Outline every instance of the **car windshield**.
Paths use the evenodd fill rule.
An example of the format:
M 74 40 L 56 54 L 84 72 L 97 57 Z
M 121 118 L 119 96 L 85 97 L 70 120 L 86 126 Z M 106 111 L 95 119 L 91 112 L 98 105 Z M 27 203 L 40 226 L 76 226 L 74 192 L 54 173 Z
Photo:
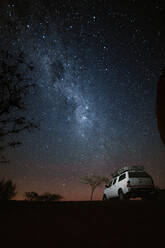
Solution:
M 150 177 L 147 173 L 142 171 L 143 172 L 129 172 L 129 177 L 132 178 L 149 178 Z

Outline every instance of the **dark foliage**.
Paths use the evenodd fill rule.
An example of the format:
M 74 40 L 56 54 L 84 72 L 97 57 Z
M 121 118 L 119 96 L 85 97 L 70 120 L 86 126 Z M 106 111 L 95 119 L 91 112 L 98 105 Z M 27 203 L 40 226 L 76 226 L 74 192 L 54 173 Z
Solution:
M 41 195 L 39 195 L 39 201 L 58 201 L 62 199 L 62 196 L 58 194 L 52 194 L 47 192 Z
M 6 180 L 6 182 L 3 178 L 0 182 L 0 200 L 2 201 L 11 200 L 16 194 L 16 184 L 15 184 L 10 180 Z
M 25 98 L 27 94 L 29 94 L 31 89 L 36 86 L 32 83 L 31 84 L 32 78 L 30 77 L 32 74 L 34 69 L 33 65 L 28 63 L 25 58 L 25 54 L 21 52 L 19 55 L 13 55 L 6 51 L 1 51 L 0 54 L 0 149 L 3 150 L 8 147 L 14 147 L 21 144 L 20 140 L 16 140 L 16 135 L 24 130 L 30 130 L 37 127 L 33 120 L 28 120 L 25 105 Z M 0 160 L 3 162 L 4 159 Z
M 32 201 L 46 201 L 44 202 L 53 201 L 58 201 L 62 199 L 63 197 L 61 195 L 57 194 L 52 194 L 48 192 L 45 193 L 40 195 L 38 193 L 34 192 L 25 192 L 25 200 Z
M 38 200 L 38 193 L 34 192 L 25 192 L 24 197 L 25 195 L 25 200 L 31 201 L 35 201 Z

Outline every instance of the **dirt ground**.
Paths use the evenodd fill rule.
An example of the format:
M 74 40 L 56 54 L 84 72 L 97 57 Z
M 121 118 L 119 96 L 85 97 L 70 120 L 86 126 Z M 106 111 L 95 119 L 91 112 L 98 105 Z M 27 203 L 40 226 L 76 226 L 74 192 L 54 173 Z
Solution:
M 1 238 L 0 247 L 10 247 L 16 243 L 18 247 L 32 247 L 33 244 L 36 247 L 98 247 L 152 247 L 164 247 L 165 239 L 165 201 L 125 201 L 114 200 L 107 202 L 96 201 L 90 202 L 66 202 L 46 203 L 19 201 L 11 201 L 7 203 L 0 203 L 0 240 Z

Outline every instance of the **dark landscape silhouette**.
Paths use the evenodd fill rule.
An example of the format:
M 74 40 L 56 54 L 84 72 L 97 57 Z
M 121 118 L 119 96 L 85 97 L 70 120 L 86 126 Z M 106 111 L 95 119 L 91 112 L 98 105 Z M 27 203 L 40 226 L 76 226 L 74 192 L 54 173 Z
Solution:
M 1 242 L 6 248 L 10 244 L 18 243 L 24 244 L 26 247 L 31 244 L 40 246 L 44 244 L 47 248 L 52 246 L 56 247 L 108 247 L 115 246 L 120 247 L 124 244 L 127 244 L 127 247 L 139 247 L 160 247 L 164 237 L 164 226 L 165 216 L 164 211 L 165 205 L 165 201 L 158 201 L 154 202 L 150 201 L 123 201 L 123 202 L 112 200 L 108 202 L 96 201 L 85 202 L 56 202 L 58 203 L 49 202 L 8 201 L 8 202 L 0 202 L 1 236 Z
M 0 183 L 0 221 L 1 245 L 8 246 L 18 242 L 27 246 L 32 244 L 34 245 L 50 247 L 52 244 L 56 247 L 107 247 L 114 246 L 121 247 L 124 241 L 128 247 L 137 247 L 159 247 L 164 237 L 165 207 L 165 190 L 158 189 L 158 195 L 157 200 L 129 200 L 131 201 L 109 200 L 108 202 L 98 201 L 75 201 L 71 202 L 67 201 L 57 201 L 62 199 L 61 195 L 56 195 L 47 193 L 40 195 L 35 192 L 25 192 L 25 200 L 21 201 L 11 200 L 16 193 L 16 187 L 11 180 L 2 180 Z M 4 185 L 9 185 L 4 192 Z

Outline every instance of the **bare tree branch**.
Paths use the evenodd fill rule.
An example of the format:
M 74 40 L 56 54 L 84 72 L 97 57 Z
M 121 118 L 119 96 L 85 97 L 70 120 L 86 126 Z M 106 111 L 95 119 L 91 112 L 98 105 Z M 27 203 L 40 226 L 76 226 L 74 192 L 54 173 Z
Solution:
M 25 109 L 26 97 L 29 93 L 30 89 L 35 87 L 35 85 L 32 81 L 32 75 L 34 68 L 34 66 L 26 61 L 25 55 L 22 51 L 17 55 L 10 54 L 8 51 L 1 50 L 0 53 L 0 142 L 1 142 L 0 146 L 0 150 L 4 150 L 8 147 L 13 146 L 14 147 L 22 143 L 14 140 L 9 142 L 7 137 L 15 137 L 19 133 L 25 130 L 30 131 L 35 128 L 39 128 L 37 124 L 35 124 L 34 120 L 29 120 L 27 117 L 27 110 Z
M 85 176 L 80 179 L 80 181 L 81 183 L 89 185 L 91 187 L 91 191 L 90 200 L 94 199 L 93 198 L 93 194 L 95 190 L 98 186 L 100 186 L 104 183 L 110 182 L 108 181 L 110 180 L 106 177 L 102 176 L 91 175 L 87 175 L 89 176 Z

